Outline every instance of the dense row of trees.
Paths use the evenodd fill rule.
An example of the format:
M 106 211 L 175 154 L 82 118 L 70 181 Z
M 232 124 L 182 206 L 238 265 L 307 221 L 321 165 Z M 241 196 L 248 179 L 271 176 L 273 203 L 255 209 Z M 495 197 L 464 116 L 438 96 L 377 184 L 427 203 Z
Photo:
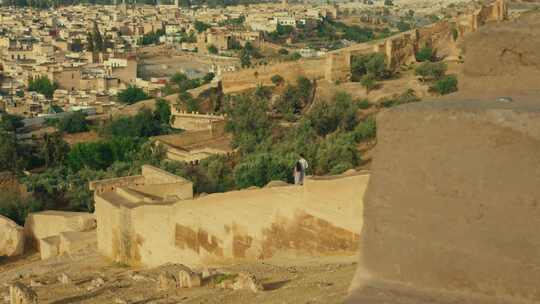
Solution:
M 261 186 L 274 179 L 292 180 L 291 169 L 300 152 L 310 160 L 312 173 L 319 174 L 336 174 L 359 165 L 361 159 L 356 146 L 358 142 L 371 139 L 375 134 L 375 124 L 373 119 L 369 118 L 362 121 L 358 119 L 357 112 L 361 103 L 352 99 L 349 95 L 343 93 L 337 94 L 332 101 L 319 103 L 313 106 L 312 110 L 301 118 L 296 127 L 285 129 L 276 126 L 268 116 L 269 100 L 264 93 L 256 92 L 251 95 L 241 95 L 227 100 L 227 130 L 233 134 L 233 145 L 238 148 L 242 156 L 237 166 L 233 168 L 236 186 L 241 188 L 254 185 Z
M 335 21 L 328 19 L 324 19 L 315 23 L 299 24 L 296 27 L 288 25 L 278 25 L 275 31 L 266 34 L 267 39 L 276 43 L 285 43 L 287 38 L 292 38 L 293 40 L 306 42 L 315 48 L 323 47 L 333 49 L 338 48 L 342 46 L 340 41 L 343 39 L 360 43 L 372 40 L 384 33 L 382 32 L 375 32 L 373 29 L 356 25 L 351 26 L 344 23 Z
M 93 211 L 93 197 L 88 187 L 88 182 L 95 179 L 136 174 L 142 164 L 149 163 L 158 165 L 163 158 L 163 151 L 149 143 L 148 137 L 172 132 L 169 125 L 171 111 L 168 103 L 158 99 L 154 112 L 143 108 L 136 116 L 116 118 L 106 123 L 99 131 L 102 139 L 98 141 L 81 143 L 69 147 L 60 132 L 45 135 L 42 139 L 32 146 L 16 140 L 15 130 L 20 127 L 20 118 L 3 114 L 0 125 L 0 171 L 8 170 L 15 173 L 33 194 L 23 198 L 15 193 L 0 193 L 0 213 L 22 223 L 28 212 L 46 209 L 61 209 L 83 211 Z M 78 124 L 84 119 L 84 115 L 76 113 L 65 118 L 65 123 L 69 121 Z M 24 176 L 21 171 L 41 168 L 46 169 L 41 173 Z M 56 124 L 61 125 L 64 120 L 58 120 Z M 69 124 L 68 129 L 75 127 Z

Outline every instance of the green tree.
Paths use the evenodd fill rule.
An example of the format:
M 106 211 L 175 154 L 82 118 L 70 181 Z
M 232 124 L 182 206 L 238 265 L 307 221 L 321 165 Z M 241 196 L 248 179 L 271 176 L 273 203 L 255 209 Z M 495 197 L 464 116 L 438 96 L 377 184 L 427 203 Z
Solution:
M 8 192 L 2 192 L 0 195 L 0 215 L 7 217 L 14 221 L 21 226 L 24 225 L 26 219 L 29 213 L 34 212 L 42 211 L 45 207 L 43 203 L 37 200 L 31 196 L 26 198 L 21 197 L 19 194 Z
M 366 94 L 369 94 L 370 91 L 375 88 L 376 84 L 376 80 L 374 76 L 370 73 L 363 75 L 360 82 L 362 86 L 366 89 Z
M 95 51 L 94 40 L 94 39 L 91 33 L 89 31 L 87 34 L 86 48 L 89 52 L 93 52 Z
M 161 98 L 160 98 L 156 100 L 156 103 L 154 112 L 155 120 L 159 121 L 162 124 L 168 125 L 170 121 L 171 117 L 171 109 L 169 103 L 165 100 Z
M 240 59 L 241 65 L 244 69 L 245 68 L 251 67 L 251 54 L 245 49 L 243 49 L 240 54 Z
M 316 174 L 340 174 L 359 165 L 360 157 L 355 140 L 353 135 L 346 133 L 336 133 L 338 134 L 333 134 L 324 139 L 319 146 L 315 160 L 316 164 L 315 163 Z
M 50 81 L 48 77 L 46 76 L 40 76 L 34 79 L 30 79 L 28 89 L 30 91 L 34 91 L 40 93 L 44 95 L 48 98 L 52 98 L 55 90 L 57 89 L 58 85 L 55 83 Z
M 292 179 L 291 174 L 292 163 L 290 163 L 278 156 L 270 153 L 257 153 L 246 156 L 234 169 L 234 176 L 236 185 L 241 188 L 245 188 L 251 186 L 257 186 L 261 187 L 273 180 L 278 180 L 289 181 Z
M 286 115 L 291 115 L 299 113 L 302 107 L 302 103 L 299 97 L 298 89 L 291 85 L 287 85 L 283 93 L 277 101 L 274 107 L 277 112 Z
M 324 137 L 329 134 L 340 130 L 344 132 L 353 130 L 358 123 L 357 112 L 359 105 L 358 103 L 352 100 L 351 96 L 342 92 L 337 93 L 332 102 L 325 101 L 316 103 L 304 119 L 307 121 L 309 126 L 313 128 L 317 135 Z
M 40 148 L 40 152 L 41 156 L 45 162 L 45 165 L 47 168 L 60 165 L 64 162 L 69 152 L 69 146 L 63 139 L 61 133 L 57 132 L 50 134 L 45 134 Z
M 131 104 L 132 104 L 139 101 L 144 100 L 149 98 L 147 94 L 140 88 L 136 86 L 132 85 L 129 85 L 126 89 L 118 93 L 117 97 L 119 101 L 124 103 Z
M 390 77 L 391 73 L 386 66 L 386 59 L 384 54 L 378 53 L 371 53 L 371 54 L 356 56 L 352 57 L 351 68 L 351 81 L 357 82 L 361 80 L 363 76 L 369 73 L 374 76 L 376 80 L 382 80 Z
M 209 72 L 203 76 L 203 82 L 205 83 L 209 83 L 215 78 L 215 74 L 213 72 Z
M 93 32 L 91 36 L 94 40 L 93 43 L 93 47 L 95 51 L 99 52 L 103 52 L 105 49 L 104 45 L 104 41 L 103 39 L 97 23 L 97 22 L 94 21 L 93 28 Z
M 8 114 L 0 114 L 0 131 L 3 131 L 14 132 L 18 129 L 23 127 L 24 123 L 22 122 L 23 118 L 19 116 Z
M 296 83 L 297 87 L 297 92 L 302 104 L 302 106 L 304 106 L 309 103 L 313 92 L 314 85 L 307 77 L 303 76 L 299 76 Z
M 375 117 L 371 116 L 366 119 L 358 124 L 355 128 L 354 130 L 355 140 L 358 142 L 374 139 L 376 135 L 376 122 Z
M 56 125 L 59 131 L 69 133 L 76 133 L 85 132 L 89 130 L 87 121 L 86 120 L 86 114 L 81 111 L 77 111 L 72 114 L 65 116 L 58 121 L 57 125 Z
M 157 119 L 157 115 L 148 109 L 143 107 L 136 115 L 129 117 L 130 116 L 116 118 L 106 124 L 101 128 L 100 133 L 103 136 L 112 138 L 113 137 L 131 137 L 135 138 L 140 137 L 147 137 L 165 134 L 169 131 L 169 128 L 163 128 L 161 121 Z
M 5 170 L 14 171 L 18 171 L 20 162 L 18 152 L 16 135 L 12 132 L 0 131 L 0 171 L 7 171 Z
M 198 33 L 201 33 L 205 31 L 212 26 L 203 22 L 197 20 L 194 24 L 194 28 L 196 29 Z
M 258 144 L 263 142 L 270 137 L 272 130 L 272 123 L 267 114 L 268 104 L 268 100 L 264 98 L 258 98 L 252 95 L 239 95 L 227 100 L 225 106 L 225 110 L 227 114 L 226 125 L 226 130 L 233 135 L 232 143 L 234 147 L 239 149 L 242 154 L 252 152 Z

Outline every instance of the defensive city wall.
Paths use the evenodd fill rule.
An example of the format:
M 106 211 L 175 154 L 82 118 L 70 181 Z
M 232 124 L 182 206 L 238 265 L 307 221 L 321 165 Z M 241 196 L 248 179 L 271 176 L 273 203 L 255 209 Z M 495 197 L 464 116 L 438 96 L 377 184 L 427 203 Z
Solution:
M 362 197 L 370 176 L 363 174 L 354 174 L 322 179 L 308 179 L 303 187 L 279 184 L 259 189 L 244 190 L 193 198 L 190 182 L 149 166 L 145 166 L 143 174 L 163 175 L 175 179 L 174 183 L 152 183 L 159 179 L 147 180 L 153 184 L 117 187 L 118 180 L 101 181 L 93 184 L 94 189 L 98 183 L 105 192 L 95 192 L 95 212 L 98 223 L 97 236 L 99 251 L 114 260 L 132 265 L 157 266 L 167 262 L 176 262 L 195 267 L 211 264 L 223 264 L 236 261 L 266 259 L 283 253 L 308 256 L 329 255 L 356 251 L 362 222 Z M 176 189 L 176 197 L 166 190 Z M 103 186 L 110 181 L 111 187 Z
M 224 93 L 232 93 L 254 88 L 260 85 L 272 85 L 271 77 L 277 74 L 281 75 L 286 81 L 293 82 L 301 75 L 312 79 L 323 79 L 330 82 L 341 81 L 348 81 L 350 77 L 350 70 L 351 56 L 372 53 L 382 53 L 386 55 L 387 64 L 389 69 L 396 70 L 401 66 L 415 61 L 415 55 L 418 50 L 426 45 L 430 45 L 438 51 L 438 55 L 451 59 L 460 56 L 457 46 L 459 42 L 466 34 L 477 31 L 479 27 L 489 22 L 506 20 L 508 16 L 508 11 L 505 0 L 497 0 L 491 4 L 482 7 L 470 15 L 460 16 L 451 20 L 443 20 L 422 28 L 398 34 L 383 40 L 367 42 L 330 52 L 319 58 L 307 58 L 292 62 L 285 62 L 230 72 L 224 72 L 221 76 Z

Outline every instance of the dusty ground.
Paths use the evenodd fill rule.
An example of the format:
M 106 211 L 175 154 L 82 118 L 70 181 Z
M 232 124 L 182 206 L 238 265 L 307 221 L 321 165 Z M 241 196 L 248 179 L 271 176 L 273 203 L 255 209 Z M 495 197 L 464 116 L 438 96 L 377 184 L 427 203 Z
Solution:
M 71 258 L 65 257 L 41 262 L 36 254 L 12 261 L 0 261 L 0 303 L 9 303 L 4 300 L 8 293 L 7 283 L 18 280 L 29 286 L 32 284 L 39 297 L 39 303 L 59 304 L 66 303 L 216 303 L 343 303 L 348 288 L 356 269 L 355 256 L 344 256 L 310 259 L 293 260 L 284 258 L 257 263 L 253 263 L 217 268 L 218 272 L 233 273 L 247 271 L 255 275 L 263 285 L 265 290 L 260 292 L 224 290 L 206 286 L 188 289 L 157 290 L 156 272 L 151 269 L 132 269 L 125 266 L 111 263 L 97 254 L 93 254 Z M 58 276 L 65 274 L 72 280 L 69 284 L 59 283 Z M 105 281 L 102 286 L 92 289 L 93 280 L 101 278 Z

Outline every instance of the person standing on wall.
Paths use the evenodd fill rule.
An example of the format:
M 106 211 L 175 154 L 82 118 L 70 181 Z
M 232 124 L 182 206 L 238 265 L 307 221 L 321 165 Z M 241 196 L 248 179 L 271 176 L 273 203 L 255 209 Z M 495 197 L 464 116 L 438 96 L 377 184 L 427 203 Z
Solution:
M 300 154 L 300 159 L 296 162 L 294 170 L 294 175 L 295 185 L 303 185 L 304 178 L 306 174 L 306 170 L 307 170 L 309 166 L 307 160 L 305 159 L 303 154 Z

